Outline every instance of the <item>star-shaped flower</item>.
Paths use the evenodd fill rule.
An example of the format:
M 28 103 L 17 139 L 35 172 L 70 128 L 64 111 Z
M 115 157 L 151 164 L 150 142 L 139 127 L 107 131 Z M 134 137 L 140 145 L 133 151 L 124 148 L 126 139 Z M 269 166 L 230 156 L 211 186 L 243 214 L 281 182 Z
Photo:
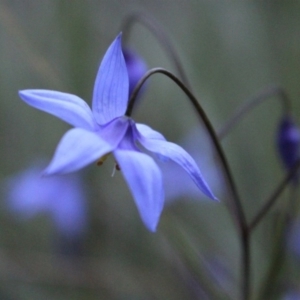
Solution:
M 136 123 L 129 117 L 124 115 L 128 104 L 128 75 L 121 47 L 121 33 L 109 47 L 102 61 L 96 77 L 93 94 L 92 111 L 85 101 L 74 95 L 55 91 L 43 90 L 24 90 L 19 92 L 20 97 L 28 104 L 54 115 L 76 127 L 69 130 L 63 137 L 58 145 L 52 161 L 43 173 L 49 175 L 75 171 L 107 155 L 112 153 L 130 189 L 142 219 L 149 230 L 155 231 L 162 211 L 164 200 L 164 193 L 161 172 L 153 158 L 142 152 L 137 143 L 162 158 L 173 160 L 185 170 L 201 191 L 209 197 L 215 199 L 213 194 L 204 180 L 195 162 L 187 152 L 177 145 L 166 141 L 162 135 L 145 125 Z

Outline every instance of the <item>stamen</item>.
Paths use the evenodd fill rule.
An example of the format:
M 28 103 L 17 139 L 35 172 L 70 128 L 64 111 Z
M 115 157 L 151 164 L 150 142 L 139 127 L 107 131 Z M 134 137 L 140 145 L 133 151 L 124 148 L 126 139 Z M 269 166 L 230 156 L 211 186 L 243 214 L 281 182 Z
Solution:
M 101 166 L 105 161 L 110 154 L 111 153 L 108 153 L 106 154 L 99 159 L 96 164 L 98 165 L 96 166 Z
M 111 176 L 112 177 L 114 177 L 116 169 L 116 166 L 114 166 Z
M 113 169 L 113 171 L 111 177 L 114 177 L 116 170 L 118 171 L 122 170 L 121 169 L 118 163 L 115 163 L 115 165 Z

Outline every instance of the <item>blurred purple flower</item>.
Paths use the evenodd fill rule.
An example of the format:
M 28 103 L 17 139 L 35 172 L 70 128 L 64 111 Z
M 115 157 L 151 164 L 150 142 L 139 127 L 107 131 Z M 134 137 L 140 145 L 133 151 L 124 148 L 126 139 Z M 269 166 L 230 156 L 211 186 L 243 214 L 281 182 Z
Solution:
M 52 114 L 75 126 L 64 135 L 58 146 L 51 162 L 44 172 L 46 175 L 73 172 L 97 160 L 102 163 L 108 154 L 112 152 L 117 163 L 117 169 L 121 169 L 127 183 L 132 193 L 142 219 L 149 230 L 155 231 L 164 204 L 164 194 L 161 171 L 151 157 L 141 152 L 137 146 L 137 142 L 151 152 L 174 161 L 186 171 L 201 191 L 210 198 L 215 199 L 210 189 L 204 180 L 195 162 L 190 155 L 177 145 L 166 141 L 161 134 L 142 124 L 136 124 L 131 118 L 124 115 L 127 107 L 129 86 L 127 69 L 122 52 L 120 34 L 109 47 L 102 61 L 95 81 L 92 105 L 92 111 L 88 106 L 85 101 L 74 95 L 55 91 L 43 90 L 26 90 L 18 92 L 20 96 L 27 104 Z
M 293 253 L 300 261 L 300 219 L 298 218 L 299 219 L 295 219 L 291 222 L 289 222 L 289 223 L 286 230 L 287 246 L 290 252 Z
M 188 151 L 206 175 L 206 181 L 216 195 L 222 195 L 226 190 L 222 172 L 218 167 L 213 156 L 213 148 L 210 140 L 200 128 L 198 128 L 193 130 L 184 138 L 180 144 Z M 181 199 L 188 199 L 195 200 L 200 198 L 203 199 L 202 195 L 197 188 L 191 181 L 185 172 L 175 164 L 171 162 L 166 162 L 160 165 L 164 173 L 164 184 L 167 203 L 171 203 L 176 200 Z
M 49 214 L 53 221 L 59 233 L 66 237 L 79 237 L 85 232 L 87 220 L 87 214 L 86 201 L 81 180 L 77 174 L 46 177 L 41 177 L 42 168 L 40 164 L 36 164 L 30 168 L 8 179 L 5 186 L 7 205 L 11 212 L 20 218 L 25 219 L 29 219 L 40 213 Z
M 146 72 L 147 70 L 147 66 L 144 60 L 134 51 L 128 48 L 123 48 L 123 53 L 127 69 L 129 81 L 129 98 L 138 82 Z
M 283 300 L 300 300 L 300 293 L 297 291 L 292 291 L 288 292 L 285 296 L 284 294 Z
M 285 116 L 282 120 L 279 125 L 277 139 L 277 144 L 280 157 L 283 162 L 285 166 L 288 170 L 292 168 L 298 159 L 299 158 L 300 140 L 300 131 L 290 116 Z

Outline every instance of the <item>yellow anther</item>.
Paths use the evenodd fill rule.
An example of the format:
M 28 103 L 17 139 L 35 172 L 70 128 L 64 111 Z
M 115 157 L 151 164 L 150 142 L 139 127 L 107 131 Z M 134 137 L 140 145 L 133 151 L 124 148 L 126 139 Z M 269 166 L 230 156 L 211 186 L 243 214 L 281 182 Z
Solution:
M 106 154 L 100 158 L 97 162 L 97 165 L 100 166 L 103 164 L 110 154 L 111 153 L 108 153 Z

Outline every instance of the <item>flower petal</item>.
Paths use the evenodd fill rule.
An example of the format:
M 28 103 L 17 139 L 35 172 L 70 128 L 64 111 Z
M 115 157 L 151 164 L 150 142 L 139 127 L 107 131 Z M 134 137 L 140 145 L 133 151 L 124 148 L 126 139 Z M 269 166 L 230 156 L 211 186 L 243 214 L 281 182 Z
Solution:
M 155 232 L 163 207 L 164 195 L 161 172 L 152 158 L 146 154 L 130 150 L 116 150 L 114 153 L 116 160 L 119 165 L 133 196 L 141 217 L 144 223 L 149 230 Z
M 138 140 L 146 149 L 159 155 L 172 160 L 183 168 L 189 175 L 198 187 L 205 195 L 214 200 L 218 200 L 214 195 L 205 181 L 198 167 L 194 160 L 184 149 L 177 145 L 173 143 L 165 141 L 165 140 L 149 138 L 150 135 L 148 133 L 148 137 L 143 135 L 142 132 L 138 131 L 136 127 L 135 133 Z
M 67 173 L 75 171 L 95 161 L 113 150 L 112 146 L 103 140 L 95 133 L 79 128 L 75 128 L 68 131 L 63 137 L 58 145 L 53 158 L 49 165 L 44 172 L 43 175 L 58 174 Z
M 153 139 L 166 140 L 162 134 L 154 130 L 150 127 L 144 124 L 136 123 L 135 125 L 139 133 L 145 138 Z
M 19 91 L 19 96 L 28 104 L 36 108 L 51 114 L 55 116 L 76 127 L 93 130 L 96 124 L 93 117 L 91 110 L 85 101 L 76 96 L 71 94 L 48 90 L 41 90 L 36 89 L 32 90 L 27 90 Z
M 96 121 L 101 125 L 105 124 L 117 117 L 124 115 L 127 107 L 128 97 L 129 83 L 127 70 L 121 47 L 121 35 L 120 33 L 107 50 L 99 68 L 94 87 L 92 108 Z
M 117 118 L 115 119 L 111 122 L 104 126 L 101 126 L 97 132 L 97 134 L 114 148 L 117 147 L 120 142 L 123 138 L 126 132 L 129 125 L 130 119 L 124 116 L 124 117 Z

